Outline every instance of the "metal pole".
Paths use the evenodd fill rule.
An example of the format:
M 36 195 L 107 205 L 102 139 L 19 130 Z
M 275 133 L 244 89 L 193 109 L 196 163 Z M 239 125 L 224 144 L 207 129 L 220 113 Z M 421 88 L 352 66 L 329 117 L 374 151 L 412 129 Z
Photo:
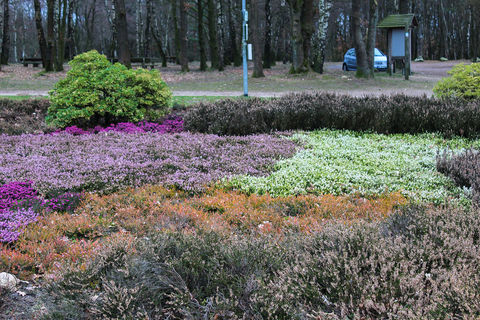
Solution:
M 244 92 L 244 96 L 248 98 L 248 71 L 247 52 L 248 30 L 248 12 L 246 9 L 246 0 L 242 0 L 243 25 L 242 47 L 243 57 L 243 74 Z

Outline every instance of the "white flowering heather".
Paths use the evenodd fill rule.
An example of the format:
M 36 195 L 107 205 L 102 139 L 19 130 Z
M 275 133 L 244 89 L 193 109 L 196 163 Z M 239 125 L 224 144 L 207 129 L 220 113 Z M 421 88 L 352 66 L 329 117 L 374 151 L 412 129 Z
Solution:
M 296 134 L 292 139 L 299 139 L 306 144 L 305 149 L 301 150 L 292 158 L 279 162 L 276 166 L 276 171 L 266 177 L 241 176 L 233 178 L 230 182 L 233 186 L 245 191 L 259 193 L 269 193 L 276 196 L 311 193 L 352 194 L 374 195 L 398 191 L 413 199 L 437 202 L 442 201 L 448 196 L 459 196 L 463 191 L 454 186 L 451 180 L 436 171 L 436 157 L 438 150 L 443 150 L 448 146 L 457 150 L 473 145 L 478 145 L 480 141 L 471 141 L 463 139 L 446 140 L 435 135 L 393 135 L 365 134 L 346 131 L 336 131 L 324 130 L 306 134 Z
M 91 191 L 112 192 L 127 186 L 138 186 L 148 184 L 162 184 L 166 186 L 175 186 L 184 190 L 195 191 L 200 190 L 208 184 L 229 176 L 243 174 L 255 176 L 266 175 L 277 160 L 294 155 L 296 144 L 289 140 L 269 135 L 258 135 L 246 137 L 222 137 L 211 135 L 184 133 L 172 134 L 143 133 L 130 134 L 110 132 L 92 135 L 73 136 L 69 134 L 45 135 L 0 136 L 0 184 L 15 181 L 33 181 L 35 189 L 44 195 L 49 195 L 61 192 L 71 192 Z

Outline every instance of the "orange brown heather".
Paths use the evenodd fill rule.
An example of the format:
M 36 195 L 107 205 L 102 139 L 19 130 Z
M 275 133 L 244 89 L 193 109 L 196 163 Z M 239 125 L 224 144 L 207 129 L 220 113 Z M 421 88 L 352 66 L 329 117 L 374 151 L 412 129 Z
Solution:
M 315 231 L 328 221 L 337 220 L 352 222 L 363 219 L 371 221 L 385 218 L 398 206 L 407 204 L 407 199 L 398 193 L 384 195 L 375 199 L 358 198 L 351 196 L 315 195 L 280 197 L 276 198 L 266 195 L 246 195 L 242 193 L 217 190 L 211 190 L 205 194 L 189 198 L 184 192 L 174 192 L 158 186 L 153 186 L 135 190 L 129 190 L 107 196 L 92 195 L 80 210 L 89 215 L 102 215 L 103 218 L 112 217 L 117 226 L 128 231 L 144 233 L 154 226 L 158 228 L 178 230 L 187 229 L 204 229 L 240 231 L 256 231 L 261 224 L 272 225 L 272 230 L 279 232 L 298 230 L 308 232 Z
M 0 268 L 9 270 L 24 277 L 36 274 L 51 273 L 58 269 L 60 264 L 85 262 L 107 240 L 114 238 L 131 238 L 142 237 L 155 230 L 193 232 L 200 229 L 220 232 L 261 233 L 282 233 L 294 231 L 313 232 L 320 230 L 324 224 L 332 221 L 350 223 L 383 219 L 393 212 L 396 207 L 407 204 L 407 200 L 401 195 L 397 193 L 382 196 L 375 199 L 358 198 L 351 196 L 315 195 L 282 197 L 274 198 L 268 195 L 248 195 L 220 190 L 210 190 L 202 195 L 191 197 L 186 193 L 167 189 L 159 186 L 150 186 L 138 189 L 132 189 L 106 196 L 89 195 L 73 215 L 55 213 L 39 219 L 38 223 L 30 226 L 14 245 L 0 245 Z

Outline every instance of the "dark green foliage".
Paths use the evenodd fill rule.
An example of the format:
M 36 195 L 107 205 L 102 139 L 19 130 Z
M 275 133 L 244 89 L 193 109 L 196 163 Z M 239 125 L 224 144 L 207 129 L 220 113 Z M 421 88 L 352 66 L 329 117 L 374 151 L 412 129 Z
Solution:
M 45 118 L 50 102 L 45 99 L 13 100 L 6 99 L 0 99 L 0 134 L 5 134 L 14 135 L 28 133 L 42 132 L 48 129 L 45 123 Z
M 93 127 L 97 125 L 107 125 L 120 122 L 137 122 L 145 119 L 150 120 L 155 120 L 166 114 L 171 106 L 171 92 L 161 78 L 159 72 L 155 70 L 149 71 L 142 69 L 132 70 L 119 63 L 111 64 L 104 55 L 100 54 L 96 51 L 91 51 L 75 57 L 70 63 L 71 69 L 67 74 L 66 78 L 59 81 L 55 86 L 54 90 L 50 92 L 51 105 L 48 110 L 47 123 L 62 128 L 73 125 L 84 127 Z
M 478 205 L 480 204 L 480 154 L 478 150 L 471 149 L 457 155 L 446 152 L 437 157 L 437 170 L 442 173 L 453 179 L 458 186 L 472 189 L 473 195 L 474 203 Z
M 281 98 L 271 99 L 261 99 L 255 98 L 249 99 L 227 100 L 211 103 L 200 103 L 187 112 L 185 119 L 186 130 L 225 135 L 244 135 L 274 131 L 297 130 L 309 130 L 325 128 L 361 131 L 372 131 L 380 133 L 411 133 L 438 132 L 447 136 L 456 135 L 471 137 L 476 136 L 480 133 L 480 101 L 470 102 L 452 99 L 442 100 L 432 99 L 425 97 L 412 97 L 401 95 L 390 97 L 364 97 L 360 98 L 319 93 L 309 94 L 303 93 L 289 95 Z
M 60 319 L 62 314 L 67 318 L 76 309 L 76 319 L 97 318 L 206 319 L 432 319 L 475 318 L 480 316 L 480 225 L 476 223 L 480 212 L 455 209 L 428 209 L 411 207 L 395 214 L 383 222 L 350 226 L 340 225 L 328 225 L 318 234 L 292 234 L 282 237 L 238 234 L 229 236 L 208 232 L 166 234 L 158 233 L 140 241 L 134 251 L 122 245 L 109 246 L 87 269 L 66 271 L 60 280 L 52 284 L 45 296 L 48 307 Z

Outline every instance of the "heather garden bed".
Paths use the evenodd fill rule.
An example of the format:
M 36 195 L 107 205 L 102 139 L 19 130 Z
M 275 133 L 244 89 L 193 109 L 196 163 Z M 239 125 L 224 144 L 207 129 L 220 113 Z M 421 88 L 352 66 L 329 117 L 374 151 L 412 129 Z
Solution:
M 391 318 L 472 318 L 480 316 L 480 251 L 478 219 L 478 130 L 474 120 L 464 118 L 475 113 L 479 104 L 430 101 L 407 97 L 356 99 L 314 94 L 267 100 L 234 100 L 199 104 L 184 113 L 164 116 L 158 121 L 122 122 L 109 126 L 90 127 L 72 126 L 56 130 L 39 127 L 34 135 L 19 131 L 0 135 L 0 269 L 39 286 L 30 296 L 34 301 L 26 317 L 68 319 L 112 318 L 211 319 L 300 319 Z M 457 122 L 439 125 L 434 111 L 440 110 Z M 19 316 L 14 304 L 7 303 L 0 307 L 9 318 Z M 333 105 L 343 106 L 332 115 L 327 107 L 329 98 Z M 429 112 L 408 106 L 426 102 Z M 17 290 L 4 301 L 22 300 Z M 369 112 L 377 106 L 385 109 L 383 114 Z M 408 109 L 410 118 L 399 116 Z M 315 120 L 303 121 L 308 113 Z M 13 128 L 13 116 L 6 123 Z

